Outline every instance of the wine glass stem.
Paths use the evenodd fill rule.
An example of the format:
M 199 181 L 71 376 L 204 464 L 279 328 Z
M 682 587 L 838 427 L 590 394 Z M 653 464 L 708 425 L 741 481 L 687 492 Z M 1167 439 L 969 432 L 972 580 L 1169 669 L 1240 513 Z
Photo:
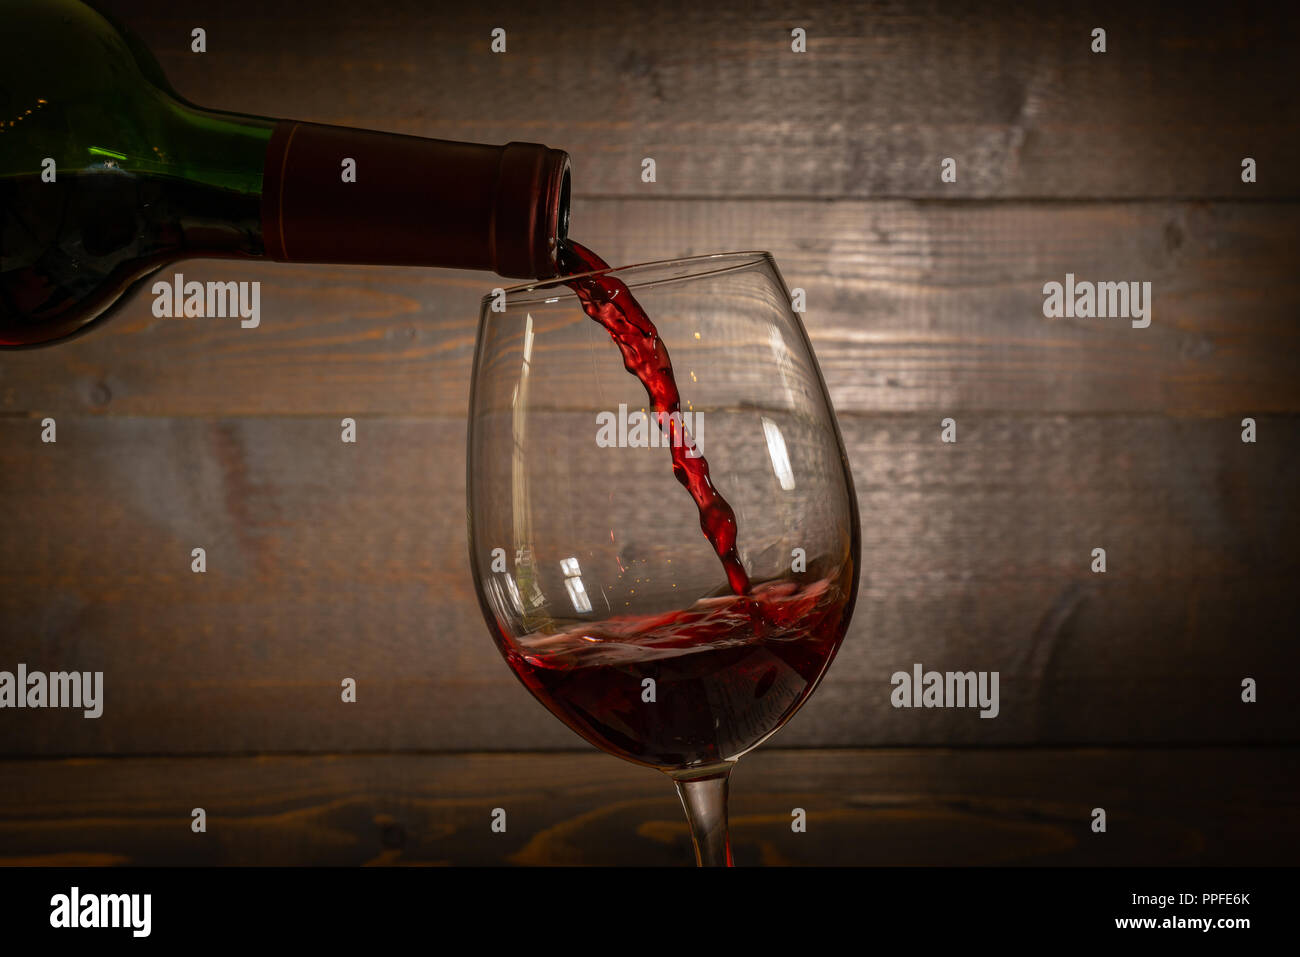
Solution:
M 675 778 L 675 785 L 688 819 L 698 866 L 733 866 L 728 833 L 728 786 L 731 767 L 727 767 L 714 774 L 702 777 Z

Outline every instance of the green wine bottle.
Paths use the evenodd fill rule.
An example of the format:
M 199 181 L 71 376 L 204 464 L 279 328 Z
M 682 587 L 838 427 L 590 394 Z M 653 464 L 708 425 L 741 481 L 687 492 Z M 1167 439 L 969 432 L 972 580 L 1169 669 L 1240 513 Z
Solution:
M 279 261 L 438 266 L 485 270 L 520 279 L 555 276 L 557 247 L 567 234 L 570 178 L 568 154 L 536 144 L 478 145 L 204 110 L 185 101 L 172 90 L 155 60 L 139 41 L 99 9 L 80 0 L 0 0 L 0 24 L 13 39 L 0 60 L 0 349 L 57 342 L 99 324 L 130 287 L 165 264 L 188 257 L 263 258 Z

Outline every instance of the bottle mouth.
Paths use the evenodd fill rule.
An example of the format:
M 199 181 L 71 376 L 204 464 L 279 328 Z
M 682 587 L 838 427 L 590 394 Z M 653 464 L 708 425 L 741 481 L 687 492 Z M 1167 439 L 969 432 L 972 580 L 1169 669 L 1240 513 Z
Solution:
M 566 154 L 563 170 L 558 210 L 558 221 L 556 231 L 557 244 L 567 239 L 569 227 L 571 190 L 571 167 Z
M 498 170 L 493 225 L 490 239 L 493 266 L 500 276 L 534 280 L 554 277 L 558 272 L 558 246 L 568 235 L 571 188 L 571 169 L 568 153 L 537 144 L 512 142 L 503 148 Z
M 559 275 L 558 258 L 560 245 L 567 240 L 569 230 L 571 194 L 571 164 L 567 153 L 552 149 L 548 158 L 553 161 L 558 159 L 546 189 L 542 191 L 541 201 L 545 203 L 542 222 L 547 224 L 544 267 L 537 270 L 536 276 L 527 278 L 546 279 Z

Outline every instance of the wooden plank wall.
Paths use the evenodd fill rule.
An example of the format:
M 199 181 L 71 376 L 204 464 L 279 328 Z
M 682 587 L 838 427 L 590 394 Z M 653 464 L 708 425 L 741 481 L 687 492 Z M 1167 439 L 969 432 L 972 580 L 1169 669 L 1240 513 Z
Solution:
M 1294 68 L 1297 16 L 1288 5 L 1239 4 L 1221 14 L 1182 4 L 783 3 L 529 4 L 455 5 L 104 0 L 154 51 L 179 93 L 208 107 L 484 142 L 527 139 L 570 150 L 575 165 L 573 235 L 619 263 L 730 249 L 766 248 L 808 299 L 807 324 L 842 424 L 862 505 L 864 585 L 853 627 L 824 686 L 779 738 L 782 747 L 1296 744 L 1300 724 L 1287 683 L 1300 671 L 1296 487 L 1300 469 L 1300 188 L 1294 175 L 1300 124 Z M 2 664 L 105 670 L 111 701 L 101 719 L 9 712 L 0 723 L 0 752 L 12 757 L 559 749 L 582 745 L 526 694 L 496 655 L 473 596 L 464 543 L 464 422 L 478 299 L 495 280 L 453 271 L 188 262 L 186 278 L 262 281 L 262 324 L 154 319 L 143 295 L 100 331 L 53 349 L 0 356 L 0 493 L 8 507 L 0 542 Z M 888 706 L 889 675 L 921 661 L 928 667 L 1001 671 L 1002 714 L 992 722 L 961 711 L 897 711 Z M 1070 272 L 1082 279 L 1151 281 L 1152 325 L 1043 319 L 1042 284 Z M 338 704 L 339 676 L 359 677 L 358 705 Z M 355 448 L 337 440 L 343 415 L 361 422 Z M 209 574 L 190 574 L 189 550 L 207 548 Z M 42 417 L 58 419 L 58 445 L 39 443 Z M 939 421 L 957 419 L 959 443 L 939 443 Z M 494 26 L 507 28 L 508 54 L 488 52 Z M 1238 700 L 1244 676 L 1259 680 L 1258 704 Z M 207 29 L 208 54 L 188 51 L 192 27 Z M 1107 575 L 1088 570 L 1095 546 L 1108 549 Z M 791 28 L 807 30 L 808 53 L 790 52 Z M 657 159 L 658 183 L 639 181 L 644 156 Z M 1244 416 L 1257 419 L 1258 443 L 1239 441 Z M 1107 29 L 1108 52 L 1089 52 L 1094 26 Z M 939 181 L 942 158 L 957 159 L 957 183 Z M 1258 182 L 1240 181 L 1244 156 L 1258 161 Z M 10 761 L 2 774 L 15 781 L 31 766 Z

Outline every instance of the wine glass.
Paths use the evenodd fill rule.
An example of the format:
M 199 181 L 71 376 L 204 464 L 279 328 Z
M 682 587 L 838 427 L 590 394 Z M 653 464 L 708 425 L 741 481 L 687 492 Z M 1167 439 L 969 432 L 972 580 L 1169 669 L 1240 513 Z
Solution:
M 515 286 L 483 300 L 475 355 L 468 435 L 468 518 L 471 565 L 484 617 L 503 656 L 519 679 L 548 710 L 593 745 L 626 760 L 661 770 L 673 779 L 686 812 L 699 865 L 731 865 L 726 804 L 729 773 L 738 759 L 776 732 L 806 700 L 830 665 L 847 628 L 857 592 L 860 535 L 856 499 L 839 429 L 812 348 L 772 257 L 766 252 L 737 252 L 649 263 Z M 639 302 L 666 347 L 680 392 L 680 420 L 662 414 L 605 327 L 588 316 L 594 290 L 633 311 Z M 738 594 L 706 532 L 720 523 L 704 521 L 679 474 L 704 459 L 712 488 L 730 504 L 736 551 L 749 587 Z

